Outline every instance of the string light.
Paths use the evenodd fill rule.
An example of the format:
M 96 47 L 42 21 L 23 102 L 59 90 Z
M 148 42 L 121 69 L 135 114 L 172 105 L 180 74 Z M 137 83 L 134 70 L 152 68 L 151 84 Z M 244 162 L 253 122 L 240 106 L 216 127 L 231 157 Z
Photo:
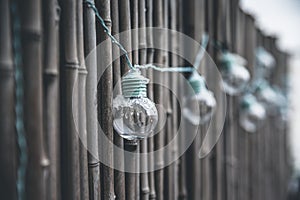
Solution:
M 253 95 L 249 93 L 243 96 L 240 103 L 240 109 L 241 109 L 239 121 L 242 128 L 248 132 L 252 133 L 256 131 L 266 116 L 266 111 L 263 105 L 259 103 Z
M 223 51 L 221 54 L 220 59 L 220 69 L 222 77 L 223 83 L 223 88 L 226 93 L 230 95 L 236 95 L 240 93 L 246 88 L 247 84 L 250 79 L 250 74 L 248 70 L 246 69 L 244 65 L 246 65 L 246 60 L 240 56 L 236 54 L 231 53 L 227 51 Z
M 16 105 L 15 109 L 16 115 L 16 124 L 17 140 L 19 148 L 19 160 L 17 185 L 18 199 L 22 200 L 25 199 L 25 180 L 27 164 L 28 160 L 27 151 L 27 143 L 25 135 L 24 118 L 24 105 L 23 101 L 24 95 L 23 70 L 21 64 L 22 64 L 21 43 L 21 31 L 20 16 L 17 14 L 19 13 L 18 6 L 16 1 L 12 1 L 11 8 L 13 19 L 13 40 L 14 60 L 15 68 L 16 100 Z
M 118 95 L 113 101 L 113 114 L 114 118 L 113 125 L 115 129 L 120 135 L 122 137 L 128 140 L 132 140 L 143 139 L 149 136 L 149 135 L 154 129 L 157 123 L 158 119 L 158 113 L 154 103 L 149 99 L 147 97 L 147 85 L 150 80 L 142 76 L 140 70 L 136 69 L 131 69 L 127 74 L 122 77 L 122 89 L 123 95 Z
M 140 65 L 132 65 L 126 50 L 110 32 L 104 21 L 101 17 L 94 3 L 90 0 L 86 0 L 86 2 L 90 8 L 92 8 L 104 29 L 104 32 L 111 38 L 112 42 L 118 46 L 125 55 L 127 63 L 131 70 L 126 75 L 122 77 L 122 89 L 123 95 L 118 95 L 113 101 L 113 112 L 114 120 L 113 124 L 116 131 L 124 138 L 131 140 L 142 139 L 149 136 L 149 135 L 155 128 L 158 119 L 157 110 L 154 103 L 146 97 L 146 86 L 149 80 L 142 76 L 139 69 L 148 69 L 150 68 L 161 72 L 192 73 L 189 83 L 193 88 L 194 94 L 185 99 L 185 103 L 184 116 L 194 124 L 202 124 L 208 121 L 212 116 L 216 103 L 215 99 L 212 92 L 207 90 L 205 83 L 205 79 L 196 72 L 204 55 L 208 40 L 208 35 L 204 34 L 202 38 L 202 42 L 201 47 L 195 59 L 194 67 L 176 67 L 168 68 L 170 67 L 161 68 L 152 64 Z M 193 109 L 187 107 L 192 102 L 196 105 L 200 106 L 200 113 L 195 113 Z
M 189 82 L 193 90 L 192 94 L 190 95 L 186 98 L 184 98 L 183 111 L 183 115 L 188 121 L 194 125 L 198 125 L 203 124 L 210 120 L 214 112 L 216 105 L 216 101 L 214 96 L 212 92 L 208 90 L 206 86 L 204 77 L 200 76 L 197 72 L 194 72 L 189 79 Z

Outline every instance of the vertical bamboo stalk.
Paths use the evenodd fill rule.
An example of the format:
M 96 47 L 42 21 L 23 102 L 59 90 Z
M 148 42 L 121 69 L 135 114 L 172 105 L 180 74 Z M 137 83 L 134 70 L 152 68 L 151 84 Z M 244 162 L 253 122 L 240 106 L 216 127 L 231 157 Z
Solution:
M 172 192 L 172 194 L 170 194 L 169 199 L 177 199 L 178 197 L 178 168 L 179 162 L 178 160 L 174 162 L 171 174 L 168 175 L 173 177 L 172 180 L 169 180 L 170 187 L 172 191 L 169 191 L 169 193 Z M 178 133 L 179 126 L 178 125 L 178 111 L 177 98 L 174 94 L 170 97 L 171 99 L 171 106 L 173 114 L 172 117 L 172 124 L 173 130 L 171 134 L 171 138 L 175 137 L 176 133 Z M 178 39 L 176 34 L 171 34 L 169 44 L 170 42 L 170 50 L 172 53 L 170 56 L 170 66 L 178 66 L 178 62 L 177 55 L 174 53 L 178 51 Z M 178 30 L 177 29 L 177 6 L 176 1 L 171 0 L 170 2 L 169 9 L 170 9 L 169 14 L 170 21 L 169 28 L 174 31 Z M 170 75 L 170 81 L 169 86 L 172 90 L 172 92 L 176 94 L 178 92 L 177 87 L 178 89 L 178 77 L 177 79 L 178 74 L 174 73 Z M 173 148 L 171 154 L 172 158 L 177 158 L 178 154 L 178 142 Z
M 12 49 L 11 26 L 11 20 L 9 11 L 10 9 L 10 1 L 6 0 L 0 0 L 0 28 L 1 26 L 0 35 L 0 99 L 1 103 L 0 108 L 0 131 L 1 129 L 0 139 L 1 143 L 0 148 L 0 177 L 2 177 L 0 180 L 0 193 L 2 194 L 2 198 L 6 199 L 10 199 L 14 200 L 17 199 L 16 182 L 17 177 L 16 176 L 17 167 L 16 158 L 17 154 L 16 153 L 15 121 L 14 108 L 15 97 L 14 96 L 15 93 L 14 88 L 14 71 L 12 54 L 13 50 Z
M 119 0 L 119 13 L 120 25 L 119 23 L 120 32 L 124 32 L 120 38 L 120 41 L 123 46 L 126 50 L 130 49 L 131 51 L 131 44 L 132 46 L 131 39 L 131 33 L 130 28 L 131 30 L 131 23 L 130 5 L 129 1 L 131 0 Z M 129 69 L 126 63 L 127 63 L 124 55 L 121 58 L 121 70 L 122 74 L 126 73 Z M 131 55 L 129 52 L 129 57 L 131 60 Z
M 79 64 L 78 73 L 78 116 L 79 138 L 80 138 L 79 145 L 79 150 L 80 172 L 80 199 L 89 199 L 89 189 L 88 166 L 87 143 L 87 131 L 86 100 L 86 80 L 87 72 L 85 63 L 84 50 L 84 41 L 83 18 L 83 4 L 81 0 L 77 0 L 77 4 L 77 51 Z
M 178 179 L 179 184 L 178 189 L 179 187 L 178 195 L 178 199 L 183 200 L 187 199 L 186 177 L 186 164 L 185 166 L 186 160 L 186 154 L 184 154 L 180 157 L 178 172 L 179 170 L 179 181 Z M 184 4 L 183 0 L 178 0 L 177 3 L 177 14 L 177 29 L 179 32 L 183 32 L 184 28 L 183 15 L 184 10 L 183 9 L 183 4 Z M 184 96 L 183 91 L 184 91 L 183 84 L 181 79 L 179 79 L 178 88 L 181 100 L 182 100 L 183 96 Z M 182 148 L 184 142 L 184 137 L 182 134 L 182 137 L 178 142 L 179 149 Z M 183 43 L 182 41 L 178 41 L 179 43 L 178 48 L 178 52 L 184 51 L 183 50 Z M 183 59 L 179 58 L 178 63 L 181 67 L 184 63 Z M 185 121 L 181 122 L 181 127 L 185 126 L 184 122 Z
M 42 21 L 41 2 L 36 0 L 33 0 L 25 2 L 21 2 L 20 6 L 21 10 L 22 46 L 24 77 L 24 122 L 27 141 L 28 152 L 28 161 L 26 179 L 26 199 L 45 199 L 45 180 L 43 176 L 43 169 L 49 164 L 47 159 L 45 156 L 43 141 L 43 122 L 42 99 L 42 39 Z
M 156 199 L 155 183 L 154 170 L 154 157 L 152 153 L 148 160 L 149 174 L 148 172 L 149 180 L 149 191 L 150 189 L 149 199 Z M 150 31 L 148 31 L 146 36 L 147 38 L 147 63 L 153 63 L 154 59 L 153 38 L 153 33 Z M 149 27 L 153 27 L 153 0 L 146 0 L 146 26 Z M 154 138 L 150 137 L 147 144 L 148 146 L 148 152 L 153 152 L 154 150 Z M 155 98 L 154 97 L 153 88 L 153 84 L 149 83 L 151 84 L 148 84 L 148 97 L 151 99 Z M 148 75 L 149 79 L 153 79 L 153 74 L 152 70 L 148 70 Z
M 62 10 L 61 38 L 62 44 L 62 57 L 61 62 L 62 66 L 61 93 L 61 115 L 62 135 L 62 140 L 61 144 L 62 152 L 62 199 L 73 199 L 75 200 L 80 199 L 80 179 L 79 156 L 79 146 L 78 129 L 77 131 L 78 123 L 78 69 L 79 65 L 78 61 L 77 52 L 76 6 L 76 1 L 69 0 L 61 2 Z
M 113 80 L 114 90 L 118 93 L 116 94 L 121 94 L 121 70 L 120 59 L 116 57 L 118 56 L 120 52 L 119 48 L 115 45 L 112 46 L 113 59 L 117 59 L 113 61 Z M 116 198 L 118 200 L 125 200 L 125 176 L 124 172 L 115 169 L 114 174 L 114 187 Z M 119 8 L 118 1 L 111 1 L 111 7 L 112 29 L 112 34 L 114 35 L 119 33 Z M 121 170 L 124 166 L 124 154 L 122 153 L 117 153 L 118 152 L 114 153 L 114 165 L 116 166 L 120 166 Z M 114 132 L 114 144 L 123 149 L 124 147 L 123 138 L 119 136 L 119 135 L 115 130 Z
M 139 21 L 138 16 L 139 12 L 138 7 L 138 0 L 130 0 L 130 4 L 131 22 L 131 34 L 132 40 L 131 38 L 132 44 L 132 50 L 133 48 L 132 56 L 132 60 L 133 64 L 139 64 L 139 52 L 138 48 L 139 44 L 139 34 L 138 29 L 137 31 Z M 140 175 L 139 173 L 135 173 L 134 175 L 136 180 L 135 183 L 135 184 L 136 190 L 135 188 L 136 198 L 139 199 L 140 197 Z M 135 167 L 137 172 L 139 172 L 140 164 L 139 156 L 136 156 L 136 165 Z M 136 153 L 139 153 L 140 151 L 140 142 L 138 142 L 137 145 Z
M 201 197 L 196 197 L 197 195 L 197 180 L 199 177 L 199 164 L 197 155 L 199 150 L 197 147 L 198 138 L 197 136 L 191 145 L 188 149 L 186 153 L 186 169 L 190 169 L 186 171 L 186 178 L 188 181 L 186 185 L 188 194 L 187 193 L 188 199 L 194 199 L 199 198 Z M 195 6 L 195 1 L 187 1 L 183 6 L 183 19 L 184 23 L 183 28 L 185 34 L 195 39 L 195 35 L 201 33 L 196 33 L 195 30 L 196 26 L 195 21 L 195 11 L 196 13 Z M 194 55 L 195 55 L 195 53 L 196 49 L 189 47 L 191 46 L 184 45 L 184 51 L 189 52 L 189 54 Z M 190 129 L 193 131 L 197 131 L 195 130 L 199 128 L 195 126 L 194 126 L 187 121 L 185 125 L 186 125 L 186 130 Z M 184 64 L 189 65 L 187 62 Z M 185 11 L 189 10 L 189 12 Z
M 147 48 L 146 50 L 147 45 L 146 30 L 145 31 L 146 25 L 146 12 L 145 14 L 146 7 L 145 0 L 140 0 L 138 6 L 138 18 L 139 18 L 138 22 L 138 26 L 140 29 L 138 34 L 139 38 L 139 64 L 146 64 L 147 60 Z M 141 173 L 140 176 L 140 184 L 141 200 L 148 200 L 150 192 L 148 174 L 146 173 Z M 146 171 L 148 168 L 148 161 L 145 155 L 140 160 L 140 167 L 142 171 Z M 148 145 L 147 144 L 147 139 L 145 139 L 140 142 L 140 151 L 142 154 L 147 152 Z
M 155 164 L 159 169 L 155 171 L 155 186 L 157 199 L 163 199 L 164 189 L 164 170 L 162 167 L 164 163 L 163 156 L 165 155 L 159 154 L 155 159 Z M 154 0 L 153 3 L 153 26 L 159 28 L 163 28 L 163 1 L 161 0 Z M 164 145 L 164 138 L 165 130 L 162 130 L 154 136 L 155 144 L 154 142 L 154 147 L 156 150 L 162 148 Z M 154 89 L 154 94 L 155 102 L 159 104 L 163 104 L 164 99 L 163 98 L 163 90 L 157 86 L 155 86 Z M 154 62 L 158 64 L 163 64 L 163 53 L 161 50 L 157 50 L 154 54 Z M 159 34 L 161 35 L 155 35 L 154 45 L 157 47 L 163 44 L 163 35 Z M 162 82 L 163 78 L 161 73 L 155 71 L 154 76 L 154 77 L 157 81 L 158 82 Z M 158 123 L 158 127 L 162 127 L 163 125 L 161 119 Z M 158 112 L 158 115 L 162 116 L 163 112 Z
M 130 0 L 119 0 L 119 6 L 120 32 L 121 32 L 125 31 L 120 38 L 120 40 L 122 44 L 126 50 L 131 50 L 132 44 L 132 35 L 130 30 L 132 21 L 131 22 L 130 4 Z M 131 173 L 125 173 L 125 181 L 126 199 L 136 199 L 136 178 L 135 174 Z M 124 144 L 126 152 L 127 151 L 136 152 L 138 143 L 132 141 L 124 140 Z M 134 169 L 136 168 L 136 157 L 134 156 L 125 157 L 125 168 L 129 168 Z M 125 59 L 125 56 L 121 56 L 121 70 L 122 74 L 126 73 L 127 72 L 129 68 L 128 69 L 127 63 Z M 131 60 L 131 54 L 130 52 L 129 57 Z
M 43 10 L 45 14 L 44 25 L 45 32 L 44 53 L 44 67 L 43 71 L 44 75 L 44 123 L 45 124 L 44 128 L 47 144 L 46 142 L 47 152 L 49 159 L 50 163 L 49 172 L 47 179 L 46 194 L 48 194 L 47 199 L 52 200 L 56 199 L 60 199 L 60 169 L 59 162 L 60 164 L 59 152 L 60 148 L 59 131 L 59 119 L 60 121 L 59 112 L 59 28 L 60 12 L 60 8 L 56 0 L 47 0 L 43 7 Z
M 98 128 L 97 111 L 97 107 L 94 102 L 95 102 L 95 96 L 97 89 L 97 61 L 96 54 L 90 52 L 95 51 L 96 45 L 95 12 L 85 4 L 84 9 L 83 15 L 84 25 L 84 52 L 85 56 L 90 56 L 86 63 L 86 67 L 88 72 L 86 79 L 86 98 L 87 130 L 87 143 L 89 147 L 92 151 L 92 154 L 88 152 L 88 161 L 89 183 L 89 197 L 93 200 L 97 200 L 101 198 L 100 187 L 100 165 L 98 159 Z
M 104 43 L 103 48 L 100 52 L 100 56 L 97 60 L 98 65 L 104 73 L 102 75 L 99 80 L 97 88 L 98 94 L 98 117 L 102 130 L 106 136 L 110 141 L 113 141 L 113 135 L 112 102 L 112 66 L 112 50 L 111 41 Z M 113 166 L 113 145 L 107 145 L 106 144 L 107 148 L 100 148 L 99 151 L 102 151 L 103 155 L 107 156 L 107 166 L 103 164 L 101 165 L 102 183 L 101 187 L 102 189 L 102 199 L 114 199 L 114 172 L 111 166 Z M 110 1 L 102 0 L 97 0 L 96 4 L 107 27 L 111 32 L 111 20 Z M 106 39 L 111 40 L 105 32 L 104 33 L 103 27 L 99 27 L 99 32 L 97 32 L 99 43 L 106 40 Z M 100 144 L 104 141 L 99 141 Z

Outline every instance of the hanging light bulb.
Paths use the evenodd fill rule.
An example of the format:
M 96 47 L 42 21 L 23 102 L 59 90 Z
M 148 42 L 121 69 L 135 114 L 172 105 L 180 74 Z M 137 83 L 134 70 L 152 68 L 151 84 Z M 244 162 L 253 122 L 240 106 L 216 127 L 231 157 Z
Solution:
M 270 69 L 274 67 L 276 62 L 274 57 L 267 51 L 262 47 L 258 47 L 255 52 L 258 63 L 259 64 L 264 67 Z
M 231 53 L 227 51 L 222 54 L 220 59 L 221 65 L 220 69 L 223 81 L 223 88 L 226 93 L 230 95 L 236 95 L 238 94 L 245 89 L 250 78 L 250 74 L 249 71 L 243 66 L 246 64 L 246 60 L 238 55 Z
M 210 120 L 212 115 L 213 115 L 216 105 L 216 101 L 214 96 L 212 92 L 208 90 L 205 83 L 205 79 L 196 72 L 194 72 L 188 80 L 193 89 L 193 94 L 184 99 L 183 114 L 183 115 L 188 121 L 194 125 L 198 125 L 203 124 Z
M 254 96 L 250 94 L 246 94 L 242 99 L 240 105 L 241 110 L 239 119 L 241 127 L 248 132 L 252 133 L 256 131 L 258 131 L 257 130 L 263 119 L 265 119 L 266 115 L 266 112 L 264 106 L 258 102 Z
M 129 140 L 141 139 L 145 138 L 149 136 L 156 126 L 158 119 L 158 113 L 154 103 L 149 99 L 147 97 L 147 85 L 150 80 L 142 76 L 140 70 L 136 69 L 132 69 L 126 74 L 122 78 L 122 89 L 123 95 L 118 95 L 113 101 L 113 118 L 114 116 L 113 124 L 114 128 L 120 135 L 122 137 Z
M 255 94 L 258 100 L 259 101 L 263 103 L 266 107 L 269 114 L 276 114 L 277 108 L 277 107 L 281 105 L 282 101 L 281 99 L 274 89 L 269 85 L 267 81 L 263 80 L 256 82 L 254 88 L 255 86 Z

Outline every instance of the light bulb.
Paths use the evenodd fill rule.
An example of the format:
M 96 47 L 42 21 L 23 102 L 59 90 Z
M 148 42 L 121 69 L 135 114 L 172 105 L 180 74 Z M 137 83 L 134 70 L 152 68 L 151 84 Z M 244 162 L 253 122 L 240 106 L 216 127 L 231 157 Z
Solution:
M 258 82 L 257 81 L 255 88 L 255 93 L 258 100 L 264 104 L 267 108 L 269 114 L 272 114 L 270 115 L 276 114 L 277 110 L 277 107 L 281 105 L 282 101 L 282 100 L 280 97 L 272 87 L 271 88 L 267 81 L 263 80 L 262 80 Z
M 226 93 L 230 95 L 236 95 L 243 91 L 247 85 L 247 84 L 250 79 L 250 75 L 249 71 L 243 66 L 246 64 L 246 60 L 238 55 L 227 52 L 224 52 L 221 56 L 220 60 L 221 64 L 220 68 L 223 82 L 223 88 Z
M 140 71 L 136 69 L 132 69 L 126 74 L 122 78 L 122 89 L 123 95 L 118 95 L 113 101 L 113 118 L 114 116 L 113 124 L 114 128 L 118 133 L 122 137 L 128 140 L 144 139 L 149 136 L 157 125 L 158 117 L 158 113 L 155 104 L 151 100 L 147 98 L 147 85 L 150 80 L 142 76 Z
M 258 131 L 257 130 L 259 126 L 265 118 L 266 116 L 266 112 L 264 106 L 258 102 L 254 96 L 250 94 L 246 94 L 242 99 L 240 105 L 241 108 L 240 117 L 239 119 L 241 127 L 248 132 L 252 133 L 256 131 Z
M 216 101 L 214 96 L 212 92 L 208 90 L 205 84 L 205 79 L 197 73 L 195 73 L 197 72 L 193 73 L 189 79 L 189 82 L 193 89 L 194 90 L 193 94 L 184 99 L 183 114 L 183 115 L 188 121 L 194 125 L 198 125 L 203 124 L 209 121 L 211 118 L 214 112 L 216 105 Z
M 276 62 L 274 57 L 267 51 L 262 47 L 258 47 L 256 50 L 256 56 L 258 63 L 264 67 L 268 68 L 269 69 L 273 68 L 274 67 Z

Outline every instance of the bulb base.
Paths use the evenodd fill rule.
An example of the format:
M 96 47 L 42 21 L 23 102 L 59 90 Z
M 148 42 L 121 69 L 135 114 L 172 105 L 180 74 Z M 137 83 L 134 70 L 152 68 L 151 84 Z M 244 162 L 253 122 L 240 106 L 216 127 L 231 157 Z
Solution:
M 122 77 L 122 92 L 124 97 L 127 98 L 143 98 L 147 97 L 147 84 L 149 83 L 149 79 L 148 79 L 141 75 L 141 74 L 140 70 L 136 69 L 131 69 L 127 74 Z

